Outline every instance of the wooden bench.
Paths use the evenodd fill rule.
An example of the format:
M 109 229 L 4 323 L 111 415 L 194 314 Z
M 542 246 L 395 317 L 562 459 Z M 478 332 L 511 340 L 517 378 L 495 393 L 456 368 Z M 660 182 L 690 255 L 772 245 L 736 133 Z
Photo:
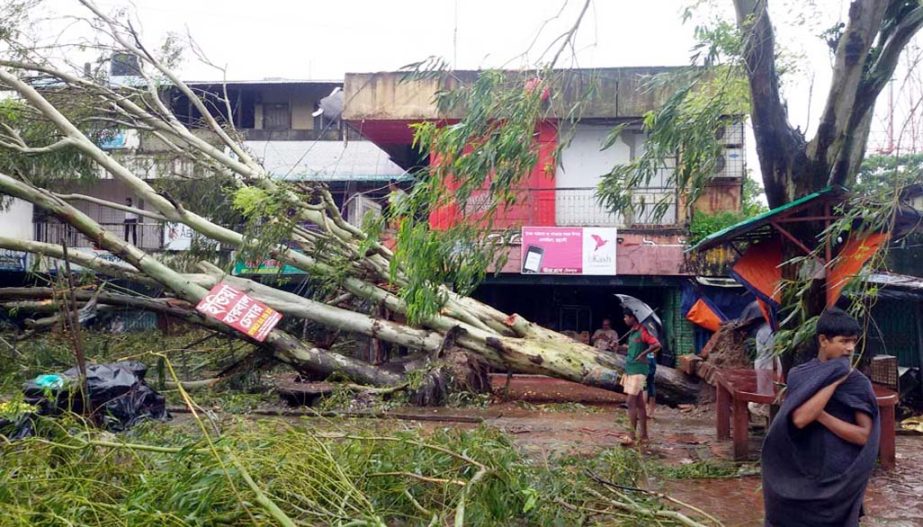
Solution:
M 748 402 L 773 405 L 778 393 L 778 386 L 773 382 L 764 383 L 761 387 L 757 381 L 757 371 L 752 369 L 721 369 L 716 372 L 715 378 L 717 406 L 716 413 L 716 428 L 718 440 L 731 439 L 731 415 L 733 406 L 733 452 L 735 460 L 745 460 L 748 454 L 748 435 L 749 421 Z M 898 402 L 898 394 L 892 390 L 873 384 L 880 413 L 881 431 L 879 453 L 879 461 L 884 470 L 893 470 L 896 461 L 895 432 L 895 408 Z

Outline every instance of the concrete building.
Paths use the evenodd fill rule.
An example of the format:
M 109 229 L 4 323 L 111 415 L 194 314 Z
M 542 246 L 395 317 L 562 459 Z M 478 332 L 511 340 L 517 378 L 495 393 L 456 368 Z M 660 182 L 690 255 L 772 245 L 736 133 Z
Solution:
M 245 147 L 266 167 L 272 176 L 280 179 L 322 181 L 328 185 L 345 216 L 360 221 L 363 212 L 374 209 L 387 193 L 387 181 L 404 177 L 406 172 L 390 160 L 385 152 L 344 125 L 339 116 L 315 115 L 322 99 L 343 87 L 339 81 L 308 81 L 275 79 L 224 83 L 187 82 L 220 121 L 233 124 L 243 139 Z M 134 130 L 113 130 L 99 145 L 141 177 L 150 181 L 190 176 L 191 166 L 173 155 L 164 143 L 151 134 Z M 0 220 L 5 226 L 3 235 L 57 244 L 64 240 L 72 247 L 91 250 L 92 242 L 76 231 L 25 202 L 14 200 L 10 206 L 0 211 Z M 188 249 L 192 233 L 186 228 L 141 218 L 136 228 L 138 246 L 149 251 Z M 147 208 L 146 204 L 120 182 L 101 172 L 97 180 L 86 182 L 63 182 L 55 188 L 61 192 L 78 193 L 121 204 L 131 197 L 134 207 Z M 163 97 L 179 119 L 196 133 L 208 137 L 211 133 L 201 127 L 201 116 L 178 89 L 164 91 Z M 125 212 L 84 201 L 77 201 L 73 204 L 110 231 L 124 235 Z M 28 259 L 19 254 L 0 255 L 0 273 L 13 282 L 26 270 Z M 229 105 L 221 99 L 226 92 Z
M 670 165 L 645 188 L 634 188 L 632 200 L 659 201 L 669 204 L 663 217 L 655 217 L 649 208 L 633 216 L 614 214 L 598 203 L 595 192 L 601 176 L 616 165 L 630 162 L 644 151 L 646 140 L 640 121 L 647 112 L 660 108 L 674 90 L 666 84 L 652 89 L 645 82 L 650 75 L 666 72 L 667 68 L 615 68 L 597 70 L 570 70 L 561 73 L 562 98 L 574 98 L 583 93 L 592 93 L 576 126 L 555 115 L 537 125 L 539 159 L 520 191 L 520 201 L 494 219 L 497 227 L 519 231 L 520 238 L 508 247 L 509 259 L 498 275 L 488 277 L 475 295 L 502 310 L 517 313 L 557 331 L 593 332 L 605 317 L 620 325 L 621 313 L 613 293 L 629 294 L 648 302 L 664 320 L 670 349 L 679 353 L 693 350 L 693 329 L 681 313 L 681 289 L 690 277 L 684 270 L 686 222 L 690 206 L 707 212 L 740 210 L 742 179 L 745 175 L 743 124 L 736 124 L 718 132 L 725 154 L 710 185 L 696 204 L 686 203 L 669 182 Z M 440 114 L 434 102 L 437 90 L 452 87 L 437 78 L 408 80 L 403 72 L 347 73 L 344 89 L 347 102 L 342 120 L 390 154 L 396 163 L 409 170 L 428 162 L 425 154 L 414 148 L 411 125 L 422 121 L 456 122 L 462 114 Z M 547 267 L 540 263 L 556 253 L 580 252 L 581 239 L 595 234 L 612 236 L 609 257 L 600 259 L 602 266 Z M 450 206 L 436 211 L 431 218 L 431 226 L 438 229 L 472 218 L 469 212 Z M 627 125 L 613 147 L 602 149 L 603 142 L 614 126 Z M 478 72 L 452 72 L 450 85 L 472 81 Z M 541 238 L 556 237 L 558 245 L 539 247 Z M 584 89 L 594 82 L 595 90 Z

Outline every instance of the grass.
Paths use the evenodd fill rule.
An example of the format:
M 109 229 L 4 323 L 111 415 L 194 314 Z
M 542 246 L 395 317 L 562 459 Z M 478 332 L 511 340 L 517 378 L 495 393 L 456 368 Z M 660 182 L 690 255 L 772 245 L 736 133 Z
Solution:
M 41 421 L 41 437 L 0 445 L 0 525 L 198 526 L 227 524 L 274 525 L 281 523 L 260 500 L 274 504 L 293 525 L 441 525 L 457 520 L 464 503 L 463 524 L 485 526 L 530 525 L 579 525 L 590 519 L 622 525 L 647 525 L 644 514 L 625 512 L 607 502 L 607 491 L 586 477 L 591 472 L 620 485 L 636 486 L 644 470 L 640 456 L 632 450 L 612 449 L 591 458 L 566 457 L 547 464 L 536 464 L 521 455 L 507 436 L 489 426 L 467 431 L 444 428 L 428 434 L 417 429 L 373 431 L 330 420 L 321 432 L 316 420 L 302 421 L 235 419 L 208 440 L 197 427 L 148 422 L 119 437 L 85 428 L 74 418 L 62 421 Z M 638 507 L 658 511 L 661 506 L 653 497 L 633 496 Z
M 38 420 L 38 437 L 12 442 L 0 436 L 0 526 L 74 526 L 349 525 L 476 525 L 480 526 L 561 525 L 679 525 L 675 510 L 685 508 L 655 495 L 627 489 L 642 486 L 650 470 L 636 451 L 619 448 L 603 451 L 592 457 L 567 456 L 539 462 L 523 455 L 507 435 L 486 425 L 472 430 L 441 428 L 429 432 L 400 422 L 341 419 L 255 419 L 239 415 L 277 400 L 273 393 L 247 393 L 229 386 L 194 391 L 199 407 L 221 409 L 225 415 L 210 422 L 183 415 L 173 423 L 147 422 L 117 436 L 85 426 L 76 416 Z M 151 384 L 177 369 L 186 376 L 202 376 L 221 368 L 233 355 L 222 342 L 206 342 L 186 351 L 179 351 L 202 336 L 194 333 L 172 338 L 156 334 L 101 335 L 88 332 L 83 336 L 88 355 L 98 362 L 134 358 L 148 362 Z M 22 360 L 0 362 L 0 394 L 17 393 L 22 380 L 71 367 L 72 357 L 67 339 L 53 335 L 20 344 Z M 353 404 L 354 392 L 344 389 L 334 393 L 322 406 L 338 409 Z M 487 398 L 462 393 L 450 401 L 458 407 L 482 407 Z M 177 389 L 164 391 L 172 404 L 189 404 L 189 394 Z M 541 411 L 593 411 L 581 405 L 541 405 Z M 2 410 L 10 415 L 20 410 L 15 399 Z M 167 356 L 163 367 L 153 352 Z M 701 466 L 684 470 L 706 472 Z
M 651 465 L 651 473 L 666 479 L 685 480 L 727 478 L 759 474 L 758 468 L 750 465 L 741 465 L 730 461 L 720 460 L 703 460 L 679 465 Z

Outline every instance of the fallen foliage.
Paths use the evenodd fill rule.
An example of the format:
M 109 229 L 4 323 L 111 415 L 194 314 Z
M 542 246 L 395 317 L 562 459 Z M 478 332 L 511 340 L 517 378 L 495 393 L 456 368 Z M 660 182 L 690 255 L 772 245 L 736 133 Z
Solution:
M 0 445 L 0 516 L 2 525 L 196 526 L 229 524 L 274 525 L 577 525 L 597 521 L 625 525 L 644 525 L 655 516 L 662 525 L 692 525 L 656 496 L 612 487 L 636 488 L 645 473 L 641 458 L 634 450 L 609 449 L 592 458 L 567 457 L 539 465 L 522 456 L 505 434 L 486 426 L 472 430 L 440 429 L 428 434 L 419 429 L 374 431 L 355 422 L 331 421 L 320 427 L 313 421 L 235 419 L 218 430 L 182 424 L 147 423 L 118 437 L 87 428 L 74 417 L 64 421 L 41 420 L 41 436 Z M 607 482 L 603 485 L 591 479 L 590 474 Z

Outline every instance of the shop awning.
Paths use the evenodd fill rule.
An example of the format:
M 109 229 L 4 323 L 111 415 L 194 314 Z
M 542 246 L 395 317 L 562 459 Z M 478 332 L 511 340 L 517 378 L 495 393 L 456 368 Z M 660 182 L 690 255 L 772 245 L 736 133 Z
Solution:
M 838 186 L 829 186 L 821 190 L 809 194 L 791 202 L 721 230 L 708 236 L 686 251 L 690 252 L 705 251 L 729 243 L 739 241 L 759 241 L 771 236 L 773 231 L 773 223 L 784 223 L 789 219 L 818 205 L 839 201 L 845 194 L 845 189 Z M 819 220 L 828 219 L 829 214 L 824 214 Z M 804 221 L 805 217 L 798 220 Z

